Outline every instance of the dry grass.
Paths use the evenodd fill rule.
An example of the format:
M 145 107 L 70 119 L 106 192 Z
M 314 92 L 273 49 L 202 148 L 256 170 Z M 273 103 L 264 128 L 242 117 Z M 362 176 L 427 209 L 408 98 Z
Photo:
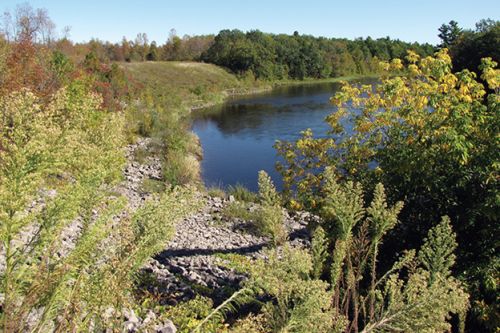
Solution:
M 163 97 L 166 101 L 168 106 L 182 106 L 189 109 L 198 106 L 202 104 L 220 102 L 224 97 L 223 92 L 228 89 L 243 88 L 245 84 L 234 75 L 222 68 L 211 64 L 188 62 L 138 62 L 136 63 L 121 63 L 120 65 L 137 81 L 154 91 L 155 95 Z

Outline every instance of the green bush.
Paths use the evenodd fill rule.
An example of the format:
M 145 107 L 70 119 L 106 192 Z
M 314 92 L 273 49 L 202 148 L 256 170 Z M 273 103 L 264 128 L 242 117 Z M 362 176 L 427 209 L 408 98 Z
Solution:
M 309 274 L 312 268 L 311 256 L 307 251 L 295 249 L 285 246 L 281 255 L 275 250 L 271 250 L 266 253 L 269 259 L 265 261 L 259 261 L 250 267 L 251 276 L 250 285 L 258 291 L 272 296 L 273 300 L 265 303 L 262 309 L 264 332 L 332 332 L 334 314 L 331 301 L 331 294 L 328 290 L 328 283 L 323 281 L 309 278 Z
M 288 234 L 285 228 L 283 211 L 280 198 L 271 179 L 265 171 L 260 171 L 258 181 L 260 206 L 259 208 L 257 221 L 255 221 L 255 225 L 260 234 L 270 237 L 271 241 L 274 246 L 281 245 L 286 241 Z
M 257 230 L 258 234 L 269 237 L 273 246 L 283 245 L 287 240 L 288 234 L 284 226 L 283 209 L 279 206 L 262 206 L 258 210 L 254 225 Z
M 279 195 L 270 177 L 265 171 L 261 170 L 258 174 L 259 201 L 262 205 L 273 206 L 277 206 L 281 205 L 281 200 Z

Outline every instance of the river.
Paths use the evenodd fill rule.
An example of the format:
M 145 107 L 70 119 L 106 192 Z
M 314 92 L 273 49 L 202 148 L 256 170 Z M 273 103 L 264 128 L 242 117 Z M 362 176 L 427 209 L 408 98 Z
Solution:
M 257 191 L 257 174 L 259 170 L 264 170 L 269 173 L 279 190 L 282 185 L 280 174 L 274 169 L 278 157 L 273 146 L 276 140 L 296 140 L 300 135 L 300 131 L 311 128 L 316 136 L 325 136 L 329 128 L 323 119 L 336 109 L 330 104 L 329 99 L 340 87 L 339 83 L 311 83 L 301 85 L 282 86 L 265 93 L 233 98 L 221 105 L 210 108 L 194 115 L 192 130 L 198 135 L 203 149 L 202 176 L 206 186 L 219 186 L 224 188 L 230 185 L 241 184 L 253 191 Z M 373 79 L 365 79 L 362 83 L 373 82 Z

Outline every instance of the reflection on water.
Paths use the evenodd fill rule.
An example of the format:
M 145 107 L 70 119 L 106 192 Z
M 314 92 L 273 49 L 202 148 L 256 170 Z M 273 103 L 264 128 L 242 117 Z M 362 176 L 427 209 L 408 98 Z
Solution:
M 229 185 L 242 184 L 252 190 L 257 190 L 257 174 L 259 170 L 264 170 L 270 174 L 279 189 L 281 186 L 281 179 L 275 168 L 277 157 L 276 152 L 273 146 L 276 140 L 295 140 L 300 136 L 300 131 L 311 128 L 316 136 L 325 136 L 329 128 L 324 121 L 325 117 L 336 109 L 328 101 L 339 87 L 339 83 L 321 83 L 277 88 L 270 92 L 262 94 L 243 97 L 231 100 L 226 103 L 195 115 L 193 122 L 193 131 L 199 136 L 204 152 L 204 158 L 202 162 L 202 170 L 203 178 L 207 186 L 218 185 L 225 187 Z

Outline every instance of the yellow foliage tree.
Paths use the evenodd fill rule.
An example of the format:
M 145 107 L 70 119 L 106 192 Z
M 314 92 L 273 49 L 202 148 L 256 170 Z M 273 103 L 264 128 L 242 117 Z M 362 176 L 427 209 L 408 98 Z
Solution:
M 498 217 L 499 144 L 500 114 L 499 110 L 500 74 L 496 62 L 489 58 L 483 59 L 480 68 L 482 72 L 481 81 L 469 70 L 453 73 L 451 59 L 446 49 L 442 49 L 432 57 L 422 58 L 410 50 L 404 62 L 397 59 L 379 64 L 387 73 L 376 85 L 361 85 L 354 83 L 344 83 L 341 90 L 330 100 L 338 109 L 325 119 L 331 127 L 330 138 L 315 139 L 311 130 L 304 131 L 302 137 L 295 142 L 278 142 L 276 146 L 284 161 L 278 167 L 284 177 L 284 187 L 292 206 L 316 209 L 324 196 L 325 168 L 334 169 L 336 180 L 354 180 L 362 182 L 366 189 L 370 189 L 380 182 L 385 185 L 389 202 L 403 200 L 405 205 L 401 213 L 402 222 L 395 232 L 399 238 L 392 243 L 388 241 L 392 253 L 406 247 L 415 247 L 425 234 L 442 215 L 451 216 L 459 240 L 458 269 L 473 286 L 475 298 L 483 279 L 493 278 L 482 276 L 488 267 L 499 267 L 495 258 L 495 235 L 499 233 Z M 468 242 L 472 234 L 478 242 Z

